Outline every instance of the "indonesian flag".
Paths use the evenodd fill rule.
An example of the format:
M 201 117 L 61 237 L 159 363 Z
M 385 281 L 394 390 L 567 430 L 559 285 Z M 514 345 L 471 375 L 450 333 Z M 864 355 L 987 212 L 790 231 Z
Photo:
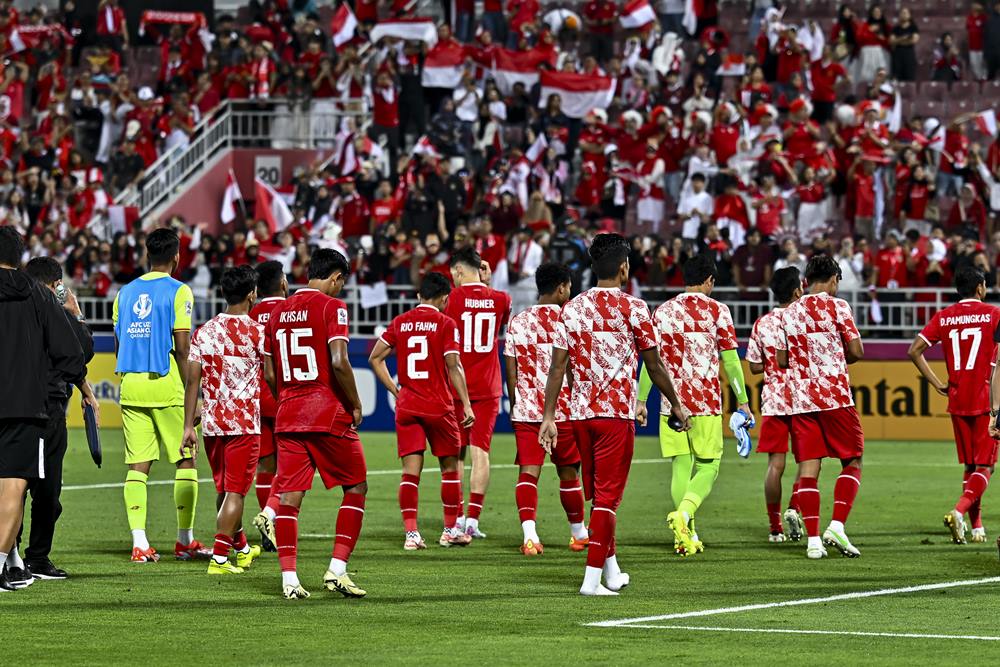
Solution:
M 243 198 L 233 171 L 230 169 L 227 175 L 226 187 L 224 193 L 220 214 L 220 218 L 223 224 L 230 224 L 236 217 L 237 213 L 236 202 L 241 202 Z
M 682 25 L 689 35 L 694 35 L 697 29 L 698 16 L 698 12 L 701 8 L 701 0 L 685 0 L 684 12 L 682 20 Z
M 652 8 L 647 0 L 628 0 L 623 7 L 620 16 L 620 22 L 623 27 L 629 29 L 635 29 L 640 28 L 656 20 L 656 16 Z
M 716 76 L 744 76 L 746 73 L 746 67 L 743 54 L 727 54 L 725 58 L 716 71 Z
M 428 155 L 434 158 L 440 158 L 441 155 L 426 135 L 422 135 L 417 141 L 412 151 L 414 155 Z
M 539 81 L 540 66 L 548 60 L 548 56 L 540 50 L 516 51 L 501 48 L 496 50 L 494 57 L 492 74 L 498 88 L 502 94 L 509 95 L 514 85 L 519 82 L 524 84 L 526 90 L 530 90 L 533 85 Z
M 358 23 L 354 14 L 345 2 L 338 9 L 331 20 L 330 30 L 334 47 L 337 48 L 353 39 Z
M 259 178 L 255 178 L 255 208 L 254 217 L 267 223 L 272 234 L 284 230 L 293 220 L 293 216 L 285 199 L 266 183 Z
M 409 41 L 422 41 L 433 47 L 437 42 L 437 31 L 433 20 L 429 18 L 400 18 L 378 23 L 370 32 L 370 39 L 373 44 L 385 37 L 389 37 Z
M 975 122 L 978 129 L 984 134 L 994 138 L 997 134 L 997 121 L 995 112 L 992 108 L 978 113 L 975 118 Z
M 139 220 L 139 208 L 135 206 L 112 205 L 108 207 L 108 217 L 112 233 L 128 233 L 132 228 L 135 222 Z
M 615 90 L 615 81 L 612 77 L 588 75 L 568 72 L 541 71 L 540 75 L 541 89 L 538 108 L 544 108 L 550 96 L 554 94 L 560 95 L 562 102 L 562 111 L 570 118 L 582 118 L 591 110 L 597 108 L 606 109 L 612 102 Z
M 424 68 L 422 73 L 421 82 L 424 87 L 435 88 L 455 88 L 461 83 L 463 72 L 463 67 L 466 57 L 465 48 L 460 45 L 450 44 L 438 44 L 428 51 L 424 63 Z
M 548 142 L 544 133 L 540 133 L 533 143 L 524 154 L 525 159 L 532 164 L 537 163 L 543 156 L 548 147 Z

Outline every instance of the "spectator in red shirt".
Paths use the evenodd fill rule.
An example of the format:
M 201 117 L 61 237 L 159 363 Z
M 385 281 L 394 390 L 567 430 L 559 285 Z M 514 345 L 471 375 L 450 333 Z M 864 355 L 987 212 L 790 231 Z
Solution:
M 987 212 L 984 203 L 977 195 L 972 185 L 967 183 L 961 189 L 959 197 L 955 202 L 948 216 L 946 228 L 950 233 L 961 232 L 963 228 L 972 228 L 979 236 L 980 242 L 985 242 L 991 233 L 987 228 Z
M 596 58 L 599 63 L 607 63 L 614 54 L 613 32 L 618 15 L 618 6 L 610 0 L 591 0 L 584 5 L 582 14 L 586 24 L 590 46 L 590 54 Z
M 340 184 L 341 192 L 340 196 L 334 203 L 332 213 L 332 219 L 342 227 L 341 238 L 349 244 L 358 241 L 361 236 L 372 234 L 372 226 L 371 215 L 368 203 L 356 190 L 354 177 L 345 177 Z
M 790 104 L 789 113 L 789 120 L 785 125 L 783 134 L 785 145 L 785 150 L 791 162 L 805 159 L 815 152 L 815 142 L 820 139 L 820 130 L 816 121 L 809 119 L 812 110 L 809 104 L 805 99 L 799 98 Z
M 482 26 L 484 30 L 490 33 L 493 42 L 502 46 L 506 43 L 507 37 L 507 23 L 503 11 L 503 4 L 502 0 L 484 0 L 482 20 Z
M 833 53 L 830 44 L 823 47 L 821 59 L 813 62 L 810 66 L 811 81 L 813 88 L 811 99 L 813 104 L 813 119 L 820 124 L 824 124 L 833 118 L 834 105 L 836 101 L 836 85 L 840 79 L 848 77 L 842 64 L 833 60 Z
M 875 244 L 875 201 L 876 197 L 875 186 L 876 171 L 874 160 L 858 156 L 848 171 L 848 181 L 851 185 L 855 203 L 854 216 L 854 233 L 867 239 L 870 244 Z
M 129 45 L 129 39 L 124 10 L 119 5 L 118 0 L 101 0 L 98 5 L 96 24 L 96 32 L 99 42 L 109 47 L 120 55 Z
M 397 164 L 400 139 L 399 134 L 399 97 L 398 90 L 391 75 L 386 69 L 378 72 L 372 92 L 373 103 L 373 113 L 372 124 L 369 130 L 369 136 L 377 142 L 383 135 L 386 139 L 386 145 L 389 151 L 390 161 L 390 167 L 394 169 Z
M 983 50 L 984 44 L 984 29 L 987 19 L 983 3 L 977 0 L 971 3 L 969 14 L 966 19 L 967 40 L 969 51 L 969 62 L 971 75 L 974 80 L 986 80 L 987 74 Z
M 936 183 L 938 194 L 945 196 L 954 196 L 958 194 L 964 182 L 964 175 L 967 169 L 970 141 L 965 132 L 964 125 L 971 116 L 962 115 L 953 119 L 945 134 L 944 149 L 941 153 Z
M 930 223 L 926 218 L 927 207 L 935 192 L 935 185 L 927 175 L 924 166 L 918 163 L 913 169 L 908 181 L 901 208 L 905 221 L 904 230 L 916 229 L 922 236 L 928 236 L 930 232 Z
M 901 245 L 902 234 L 897 230 L 892 230 L 886 235 L 885 246 L 876 254 L 873 273 L 871 279 L 871 284 L 879 288 L 894 290 L 900 287 L 908 287 L 907 272 L 907 253 Z

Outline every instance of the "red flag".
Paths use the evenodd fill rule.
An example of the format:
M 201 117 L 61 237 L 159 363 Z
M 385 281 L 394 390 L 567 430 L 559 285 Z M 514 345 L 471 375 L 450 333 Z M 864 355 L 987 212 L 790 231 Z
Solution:
M 337 48 L 353 39 L 358 23 L 355 16 L 347 4 L 341 4 L 331 20 L 330 30 L 334 47 Z
M 257 177 L 255 183 L 255 210 L 254 217 L 267 223 L 272 234 L 284 230 L 293 220 L 293 216 L 285 200 L 272 188 Z

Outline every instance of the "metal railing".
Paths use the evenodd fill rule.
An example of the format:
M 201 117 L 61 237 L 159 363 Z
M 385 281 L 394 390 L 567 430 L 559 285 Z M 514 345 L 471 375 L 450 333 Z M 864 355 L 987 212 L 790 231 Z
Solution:
M 857 325 L 864 335 L 896 339 L 909 339 L 922 329 L 932 314 L 952 303 L 957 299 L 952 292 L 927 288 L 895 290 L 879 294 L 877 308 L 873 303 L 868 291 L 842 292 L 839 296 L 850 303 Z M 346 286 L 341 296 L 350 309 L 350 330 L 353 338 L 374 338 L 395 317 L 411 309 L 418 303 L 414 286 L 387 286 L 387 301 L 378 305 L 365 307 L 359 286 Z M 737 332 L 742 338 L 748 335 L 755 320 L 776 305 L 769 293 L 741 293 L 737 288 L 717 288 L 712 296 L 729 306 Z M 112 325 L 112 300 L 95 297 L 77 297 L 89 325 L 99 330 L 109 330 Z M 226 308 L 225 300 L 214 297 L 196 301 L 194 313 L 195 325 L 201 324 Z M 643 297 L 652 309 L 683 290 L 668 288 L 643 288 Z
M 236 148 L 269 148 L 290 149 L 333 148 L 343 117 L 368 118 L 367 102 L 362 99 L 301 101 L 281 99 L 262 100 L 227 100 L 201 120 L 194 128 L 187 145 L 176 145 L 159 157 L 148 169 L 138 185 L 124 190 L 115 197 L 115 204 L 138 208 L 141 219 L 180 193 L 183 186 L 194 176 L 210 165 L 212 159 L 225 150 Z M 359 121 L 359 130 L 368 123 Z

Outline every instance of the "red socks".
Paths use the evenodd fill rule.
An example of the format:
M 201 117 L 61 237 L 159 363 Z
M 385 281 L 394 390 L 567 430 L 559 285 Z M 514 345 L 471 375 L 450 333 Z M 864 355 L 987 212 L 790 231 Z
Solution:
M 236 533 L 233 539 L 232 545 L 235 550 L 240 551 L 246 548 L 248 544 L 245 533 L 241 528 Z
M 835 483 L 834 492 L 834 503 L 832 517 L 833 521 L 845 523 L 851 511 L 855 499 L 860 487 L 861 469 L 854 466 L 848 466 L 843 468 Z
M 560 499 L 569 523 L 582 523 L 584 520 L 584 501 L 582 491 L 582 485 L 579 479 L 573 480 L 560 480 Z
M 274 523 L 279 563 L 282 572 L 294 572 L 296 569 L 299 507 L 287 505 L 279 505 Z
M 800 486 L 800 481 L 793 482 L 792 493 L 789 500 L 788 508 L 800 511 L 798 493 Z
M 817 486 L 817 482 L 816 478 L 801 477 L 799 484 L 799 488 L 797 494 L 799 507 L 802 514 L 808 537 L 820 537 L 819 526 L 820 496 Z
M 988 486 L 991 474 L 988 468 L 977 468 L 977 469 L 969 475 L 963 494 L 955 505 L 955 510 L 960 513 L 963 514 L 970 510 L 971 506 L 979 500 Z
M 213 556 L 228 559 L 229 552 L 232 546 L 232 542 L 230 541 L 230 537 L 222 533 L 218 533 L 215 537 L 215 541 L 213 549 Z
M 355 547 L 360 534 L 364 515 L 365 501 L 365 496 L 357 493 L 345 493 L 338 515 L 335 530 L 336 535 L 332 553 L 332 557 L 347 562 Z
M 768 503 L 766 504 L 770 527 L 770 532 L 782 532 L 782 521 L 781 516 L 780 503 Z
M 453 471 L 449 472 L 442 472 L 441 489 L 441 499 L 443 508 L 444 524 L 444 529 L 450 529 L 455 527 L 462 502 L 462 495 L 461 491 L 462 483 L 458 471 Z
M 526 521 L 534 521 L 536 518 L 538 499 L 537 483 L 538 479 L 536 476 L 526 473 L 521 473 L 518 478 L 515 490 L 515 498 L 517 505 L 520 520 L 522 523 Z
M 594 507 L 591 512 L 590 531 L 590 540 L 587 552 L 587 566 L 599 568 L 603 568 L 606 559 L 613 548 L 616 518 L 615 513 L 607 508 Z
M 469 497 L 467 517 L 471 519 L 478 519 L 483 508 L 484 498 L 484 494 L 470 493 Z
M 262 509 L 266 506 L 271 495 L 274 473 L 262 471 L 258 471 L 256 475 L 256 485 L 255 487 L 256 495 L 260 509 Z
M 981 497 L 975 500 L 969 507 L 968 512 L 970 523 L 972 528 L 982 528 L 982 518 L 981 516 L 982 502 Z M 972 473 L 966 472 L 963 475 L 963 493 L 967 486 L 968 480 Z
M 418 501 L 419 491 L 419 476 L 404 473 L 399 486 L 398 495 L 399 506 L 401 511 L 404 526 L 404 530 L 408 532 L 417 532 Z

